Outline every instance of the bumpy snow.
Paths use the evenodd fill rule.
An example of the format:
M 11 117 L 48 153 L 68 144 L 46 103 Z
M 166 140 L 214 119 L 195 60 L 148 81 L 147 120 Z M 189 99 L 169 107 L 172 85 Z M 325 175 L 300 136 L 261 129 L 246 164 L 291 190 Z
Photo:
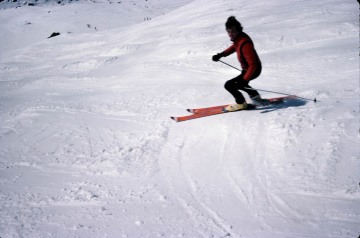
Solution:
M 0 237 L 242 237 L 251 238 L 358 237 L 360 233 L 360 215 L 359 18 L 359 4 L 352 0 L 304 1 L 273 0 L 175 1 L 147 0 L 143 1 L 94 2 L 88 1 L 63 5 L 46 3 L 35 6 L 7 7 L 6 2 L 0 4 L 0 122 Z M 222 86 L 227 80 L 237 76 L 239 72 L 225 65 L 211 61 L 211 56 L 225 49 L 231 44 L 224 29 L 224 23 L 231 14 L 237 17 L 253 40 L 263 64 L 263 74 L 251 84 L 256 88 L 293 94 L 311 99 L 317 98 L 318 102 L 296 100 L 275 108 L 230 113 L 178 123 L 171 120 L 170 116 L 187 115 L 185 109 L 225 104 L 234 101 Z M 233 54 L 223 60 L 240 68 Z M 274 93 L 261 92 L 263 97 L 274 97 Z M 60 36 L 48 39 L 52 32 L 60 32 Z

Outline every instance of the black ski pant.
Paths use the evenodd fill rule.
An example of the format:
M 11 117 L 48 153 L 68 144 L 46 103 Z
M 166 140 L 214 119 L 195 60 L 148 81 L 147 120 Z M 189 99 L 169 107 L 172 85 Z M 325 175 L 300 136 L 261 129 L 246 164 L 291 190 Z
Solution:
M 250 86 L 249 83 L 252 80 L 256 78 L 260 75 L 260 72 L 256 73 L 254 77 L 247 81 L 243 79 L 243 75 L 245 75 L 246 71 L 242 71 L 242 73 L 238 76 L 226 82 L 224 86 L 227 91 L 232 94 L 235 99 L 236 103 L 241 104 L 245 102 L 245 98 L 239 90 L 245 91 L 250 97 L 251 98 L 257 96 L 259 96 L 259 93 Z

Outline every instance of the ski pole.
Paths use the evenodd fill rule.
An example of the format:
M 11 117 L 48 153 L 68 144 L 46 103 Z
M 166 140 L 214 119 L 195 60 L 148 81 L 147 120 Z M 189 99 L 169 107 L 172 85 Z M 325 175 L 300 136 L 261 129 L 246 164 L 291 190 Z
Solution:
M 278 92 L 271 91 L 259 89 L 251 88 L 244 88 L 246 89 L 260 91 L 274 93 L 283 95 L 296 97 L 302 99 L 310 101 L 314 101 L 316 104 L 317 100 L 316 98 L 312 99 L 302 97 L 295 95 L 289 94 Z M 240 69 L 233 66 L 223 61 L 219 60 L 222 63 L 239 71 L 243 71 L 241 70 Z
M 231 65 L 223 61 L 220 60 L 218 61 L 226 65 L 235 69 L 239 71 L 243 71 L 242 70 Z
M 312 99 L 306 98 L 291 94 L 284 93 L 278 92 L 267 90 L 252 88 L 246 88 L 244 89 L 253 90 L 267 92 L 279 94 L 288 96 L 292 96 L 297 98 L 310 101 L 314 101 L 316 104 L 317 100 L 316 98 Z

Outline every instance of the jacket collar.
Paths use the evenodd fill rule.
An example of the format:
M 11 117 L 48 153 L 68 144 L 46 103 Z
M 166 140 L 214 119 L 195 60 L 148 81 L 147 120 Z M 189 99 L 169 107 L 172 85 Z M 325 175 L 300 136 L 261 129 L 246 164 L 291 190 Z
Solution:
M 239 34 L 233 42 L 235 44 L 239 43 L 240 40 L 245 36 L 247 35 L 243 32 L 242 32 L 240 33 Z

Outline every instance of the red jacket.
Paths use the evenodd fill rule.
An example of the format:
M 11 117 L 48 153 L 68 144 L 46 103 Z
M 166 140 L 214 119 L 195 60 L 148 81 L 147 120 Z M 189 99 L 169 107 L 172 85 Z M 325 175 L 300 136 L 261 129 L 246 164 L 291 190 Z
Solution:
M 261 62 L 254 47 L 254 45 L 251 39 L 246 33 L 242 32 L 236 39 L 233 44 L 232 46 L 231 46 L 222 53 L 225 57 L 235 52 L 237 53 L 237 56 L 242 68 L 242 69 L 247 72 L 243 75 L 243 79 L 247 81 L 257 77 L 260 74 L 262 66 L 261 67 Z

